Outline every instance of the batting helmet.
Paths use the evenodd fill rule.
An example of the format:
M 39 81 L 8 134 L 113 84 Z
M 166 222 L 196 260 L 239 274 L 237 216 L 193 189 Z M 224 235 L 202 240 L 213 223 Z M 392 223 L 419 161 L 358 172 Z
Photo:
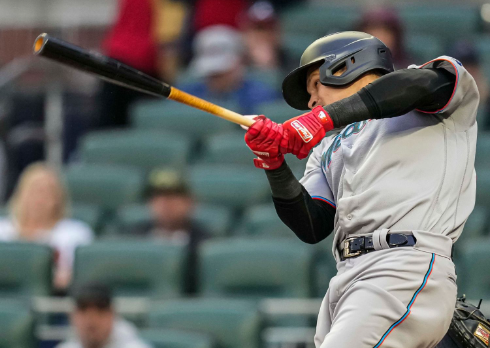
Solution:
M 375 69 L 387 73 L 394 71 L 392 56 L 388 47 L 375 37 L 366 33 L 354 31 L 347 31 L 328 35 L 317 40 L 307 47 L 300 60 L 300 66 L 294 70 L 284 79 L 282 87 L 284 97 L 287 103 L 294 108 L 301 110 L 307 110 L 310 97 L 306 89 L 306 81 L 308 68 L 320 62 L 324 63 L 320 66 L 320 82 L 327 86 L 343 86 L 352 82 L 364 73 Z M 340 76 L 334 76 L 335 72 L 345 66 L 347 70 Z

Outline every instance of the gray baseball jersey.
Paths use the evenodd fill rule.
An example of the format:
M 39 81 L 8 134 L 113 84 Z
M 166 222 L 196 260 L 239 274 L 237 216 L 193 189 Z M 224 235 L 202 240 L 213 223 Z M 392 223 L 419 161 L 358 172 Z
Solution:
M 315 341 L 317 348 L 366 348 L 370 347 L 399 348 L 434 347 L 443 337 L 449 327 L 456 299 L 456 277 L 451 257 L 452 243 L 458 239 L 466 221 L 474 206 L 476 189 L 474 163 L 477 133 L 476 114 L 480 97 L 474 80 L 457 59 L 442 56 L 421 66 L 412 65 L 408 68 L 443 68 L 456 75 L 456 82 L 451 98 L 442 109 L 429 113 L 415 110 L 399 117 L 359 122 L 347 126 L 337 134 L 325 138 L 313 151 L 309 159 L 301 182 L 313 198 L 323 200 L 336 208 L 333 249 L 337 264 L 338 273 L 331 281 L 319 313 Z M 373 233 L 373 244 L 378 251 L 340 262 L 338 249 L 347 237 Z M 386 234 L 394 231 L 413 234 L 417 240 L 414 247 L 390 249 L 386 242 Z
M 474 80 L 458 60 L 446 56 L 442 56 L 421 66 L 412 65 L 408 68 L 444 68 L 456 75 L 455 89 L 448 103 L 440 110 L 430 113 L 415 110 L 398 117 L 358 122 L 345 127 L 340 133 L 325 138 L 313 151 L 309 159 L 301 182 L 313 198 L 324 200 L 336 208 L 333 252 L 338 262 L 338 254 L 335 246 L 348 236 L 365 234 L 382 229 L 413 231 L 422 248 L 427 244 L 450 244 L 458 239 L 465 223 L 474 206 L 475 196 L 475 180 L 474 161 L 477 133 L 476 117 L 479 100 L 479 94 Z

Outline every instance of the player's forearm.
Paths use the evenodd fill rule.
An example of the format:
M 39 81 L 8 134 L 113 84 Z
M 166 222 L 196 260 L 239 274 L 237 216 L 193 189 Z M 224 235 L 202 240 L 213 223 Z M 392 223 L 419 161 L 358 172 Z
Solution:
M 455 80 L 454 75 L 443 69 L 404 69 L 386 75 L 373 82 L 354 95 L 326 106 L 325 109 L 332 119 L 335 127 L 343 127 L 349 124 L 370 119 L 377 119 L 388 118 L 402 115 L 414 109 L 422 109 L 426 111 L 436 110 L 442 108 L 450 98 L 454 87 Z
M 321 201 L 313 200 L 308 193 L 295 177 L 285 162 L 278 169 L 265 171 L 270 184 L 275 207 L 278 215 L 281 219 L 303 242 L 313 244 L 325 239 L 332 232 L 334 225 L 335 209 Z

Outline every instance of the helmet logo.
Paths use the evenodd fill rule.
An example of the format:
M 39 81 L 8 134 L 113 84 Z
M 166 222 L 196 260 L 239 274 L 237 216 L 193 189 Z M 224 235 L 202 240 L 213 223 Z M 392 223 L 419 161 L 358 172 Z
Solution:
M 296 120 L 291 123 L 291 125 L 294 129 L 295 128 L 298 133 L 305 143 L 307 143 L 313 139 L 313 136 L 305 126 L 297 120 Z
M 331 55 L 328 55 L 324 58 L 326 63 L 327 62 L 333 61 L 336 57 L 336 55 L 334 54 L 329 54 Z

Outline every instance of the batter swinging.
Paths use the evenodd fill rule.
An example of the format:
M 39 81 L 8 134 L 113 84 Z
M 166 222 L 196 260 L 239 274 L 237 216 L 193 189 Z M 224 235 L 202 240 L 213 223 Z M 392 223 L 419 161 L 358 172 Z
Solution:
M 421 66 L 412 65 L 406 69 L 394 71 L 390 50 L 377 38 L 361 32 L 341 32 L 324 37 L 312 43 L 302 55 L 300 66 L 287 76 L 283 84 L 283 95 L 288 104 L 297 109 L 310 111 L 280 125 L 260 115 L 245 135 L 246 143 L 258 157 L 254 162 L 257 167 L 265 169 L 278 215 L 303 242 L 315 244 L 334 232 L 333 252 L 337 262 L 338 273 L 331 281 L 320 310 L 315 338 L 316 347 L 333 348 L 426 348 L 436 346 L 448 329 L 453 314 L 456 298 L 456 277 L 451 255 L 452 246 L 461 233 L 475 202 L 475 180 L 474 161 L 477 131 L 476 117 L 479 96 L 474 79 L 457 60 L 444 55 Z M 283 159 L 283 154 L 292 153 L 301 159 L 307 157 L 311 150 L 304 177 L 298 182 Z M 326 132 L 337 129 L 334 135 L 325 136 Z

